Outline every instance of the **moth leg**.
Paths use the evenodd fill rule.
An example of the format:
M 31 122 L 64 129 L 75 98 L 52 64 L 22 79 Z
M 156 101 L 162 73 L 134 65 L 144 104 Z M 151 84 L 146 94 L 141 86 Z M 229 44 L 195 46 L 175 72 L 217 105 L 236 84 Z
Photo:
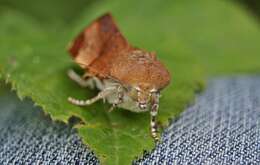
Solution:
M 150 123 L 150 127 L 151 135 L 155 140 L 156 141 L 160 140 L 159 139 L 158 132 L 158 127 L 156 119 L 158 113 L 159 103 L 159 97 L 160 97 L 158 93 L 154 93 L 156 94 L 152 94 L 152 98 L 150 116 L 151 116 Z
M 80 100 L 70 97 L 68 99 L 69 102 L 75 105 L 82 106 L 84 106 L 92 104 L 99 100 L 104 98 L 109 95 L 113 93 L 116 89 L 115 87 L 108 87 L 110 88 L 106 88 L 98 93 L 98 95 L 90 99 L 86 100 Z
M 117 104 L 121 104 L 123 102 L 124 92 L 123 88 L 121 85 L 117 87 L 117 99 L 118 99 L 116 103 L 113 103 L 109 110 L 107 111 L 111 112 L 119 105 Z
M 158 141 L 159 140 L 158 133 L 157 127 L 158 129 L 158 127 L 156 119 L 156 116 L 151 115 L 150 125 L 151 133 L 151 134 L 155 141 Z
M 84 78 L 90 77 L 90 75 L 84 74 L 83 77 L 82 77 L 75 72 L 74 70 L 70 69 L 68 72 L 68 74 L 69 78 L 76 82 L 77 83 L 82 87 L 90 87 L 92 90 L 95 86 L 94 83 L 92 79 L 89 79 L 85 80 Z

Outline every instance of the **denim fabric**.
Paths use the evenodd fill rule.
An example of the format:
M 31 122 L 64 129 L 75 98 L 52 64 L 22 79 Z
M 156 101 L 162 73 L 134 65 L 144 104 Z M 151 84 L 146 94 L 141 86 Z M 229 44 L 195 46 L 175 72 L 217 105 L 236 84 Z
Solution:
M 143 159 L 138 161 L 138 164 L 222 164 L 244 164 L 260 164 L 260 78 L 254 77 L 242 77 L 238 78 L 221 79 L 210 82 L 208 88 L 203 95 L 197 97 L 195 104 L 182 113 L 178 119 L 170 124 L 163 134 L 162 141 L 151 154 L 147 154 Z
M 193 105 L 186 109 L 178 118 L 171 122 L 170 126 L 163 133 L 162 140 L 151 153 L 145 154 L 143 158 L 134 162 L 134 164 L 237 164 L 260 164 L 260 77 L 235 77 L 218 79 L 210 82 L 206 90 L 202 95 L 198 96 Z M 32 102 L 20 102 L 13 96 L 0 97 L 0 164 L 30 164 L 34 163 L 53 164 L 98 164 L 98 160 L 88 148 L 83 145 L 75 130 L 61 123 L 53 122 L 46 118 L 38 108 L 32 107 Z M 28 111 L 20 111 L 26 109 Z
M 25 165 L 38 164 L 57 164 L 61 165 L 74 164 L 98 164 L 98 160 L 90 150 L 84 145 L 74 129 L 69 126 L 59 122 L 53 122 L 37 107 L 33 107 L 33 103 L 27 100 L 22 102 L 16 97 L 14 93 L 9 93 L 4 97 L 0 97 L 0 165 L 6 165 L 19 164 Z

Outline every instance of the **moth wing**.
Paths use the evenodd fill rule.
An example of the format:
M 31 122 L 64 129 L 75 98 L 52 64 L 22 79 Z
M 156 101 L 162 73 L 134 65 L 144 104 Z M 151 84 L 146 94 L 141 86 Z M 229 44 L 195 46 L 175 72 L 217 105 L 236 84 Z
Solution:
M 107 43 L 103 48 L 103 50 L 98 59 L 94 60 L 90 65 L 88 68 L 91 73 L 95 75 L 99 75 L 99 77 L 101 77 L 106 78 L 111 76 L 111 70 L 115 64 L 120 62 L 120 61 L 125 59 L 123 58 L 131 48 L 131 47 L 121 34 L 119 32 L 112 36 Z
M 113 44 L 112 42 L 113 38 L 118 37 L 125 41 L 125 40 L 122 35 L 117 35 L 120 34 L 120 33 L 111 15 L 112 14 L 107 13 L 96 20 L 92 23 L 76 37 L 74 41 L 70 44 L 69 51 L 71 55 L 75 61 L 77 63 L 83 68 L 88 69 L 92 63 L 96 60 L 102 55 L 106 54 L 106 53 L 104 49 L 108 50 Z

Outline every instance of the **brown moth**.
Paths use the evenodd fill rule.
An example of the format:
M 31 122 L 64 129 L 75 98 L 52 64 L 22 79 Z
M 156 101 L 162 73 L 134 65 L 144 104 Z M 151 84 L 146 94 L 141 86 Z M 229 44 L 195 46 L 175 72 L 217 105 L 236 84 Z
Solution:
M 156 116 L 158 112 L 159 104 L 160 91 L 170 83 L 170 75 L 164 65 L 157 60 L 155 52 L 148 52 L 130 45 L 120 32 L 111 15 L 112 14 L 107 13 L 96 20 L 83 30 L 70 45 L 69 51 L 75 62 L 79 64 L 85 71 L 84 75 L 80 76 L 72 70 L 69 70 L 68 74 L 71 79 L 77 82 L 80 86 L 85 87 L 96 88 L 100 90 L 100 91 L 96 97 L 86 100 L 79 100 L 69 97 L 68 101 L 75 105 L 82 106 L 89 105 L 101 99 L 108 101 L 112 106 L 110 110 L 111 111 L 116 107 L 123 108 L 135 112 L 141 112 L 150 111 L 151 119 L 150 123 L 151 129 L 151 134 L 154 139 L 158 141 Z

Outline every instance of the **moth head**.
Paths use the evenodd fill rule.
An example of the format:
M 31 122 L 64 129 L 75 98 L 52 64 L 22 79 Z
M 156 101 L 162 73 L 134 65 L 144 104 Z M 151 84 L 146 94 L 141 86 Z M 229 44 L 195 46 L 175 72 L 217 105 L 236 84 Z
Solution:
M 139 85 L 134 87 L 134 93 L 137 95 L 135 96 L 137 104 L 140 109 L 144 110 L 152 106 L 154 106 L 155 103 L 158 104 L 160 94 L 159 90 L 146 84 L 141 84 Z

